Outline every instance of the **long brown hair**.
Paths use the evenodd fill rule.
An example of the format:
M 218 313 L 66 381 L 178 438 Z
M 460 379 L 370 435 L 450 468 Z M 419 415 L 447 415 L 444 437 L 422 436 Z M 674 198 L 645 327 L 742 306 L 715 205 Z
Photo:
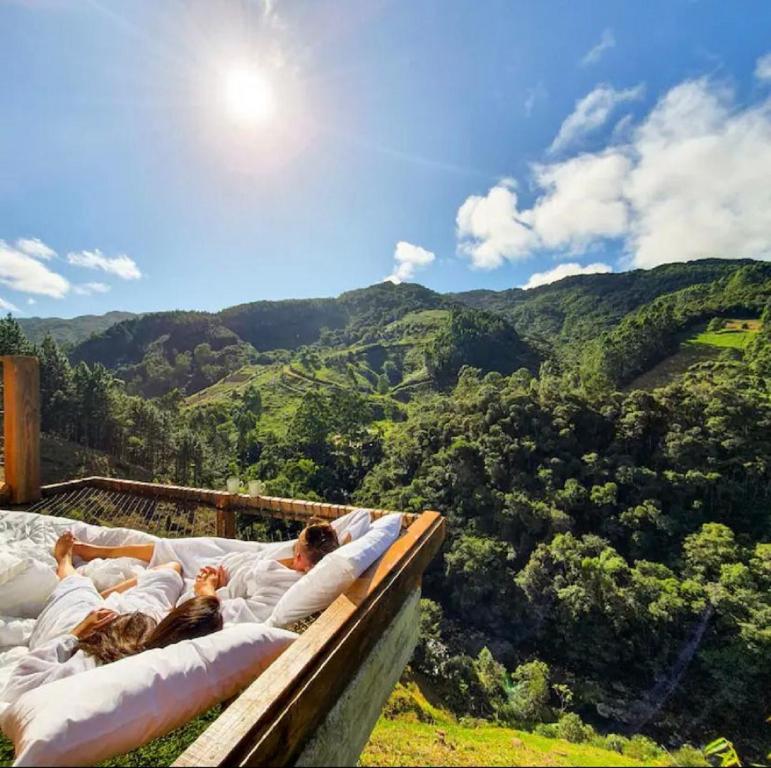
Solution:
M 145 649 L 162 648 L 189 639 L 198 638 L 222 629 L 223 621 L 220 609 L 219 598 L 212 596 L 197 596 L 185 602 L 170 612 L 155 628 L 145 644 Z
M 331 524 L 324 522 L 313 522 L 300 532 L 298 541 L 305 555 L 312 565 L 316 565 L 324 556 L 339 548 L 340 544 L 337 533 Z
M 157 622 L 151 617 L 139 612 L 135 612 L 118 616 L 107 625 L 91 633 L 79 640 L 78 649 L 93 657 L 102 664 L 110 663 L 135 654 L 144 649 L 144 644 L 146 640 L 156 628 Z
M 159 624 L 151 617 L 139 612 L 121 615 L 102 628 L 91 633 L 79 641 L 78 647 L 104 665 L 152 648 L 162 648 L 184 640 L 197 638 L 220 630 L 223 624 L 218 597 L 204 596 L 191 599 L 174 609 Z

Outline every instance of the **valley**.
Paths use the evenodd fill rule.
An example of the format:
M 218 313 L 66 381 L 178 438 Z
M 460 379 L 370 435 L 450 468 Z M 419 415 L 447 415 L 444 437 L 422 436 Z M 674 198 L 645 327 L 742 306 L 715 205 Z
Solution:
M 550 757 L 551 764 L 588 765 L 604 760 L 668 760 L 665 753 L 601 753 L 613 734 L 637 735 L 673 751 L 726 735 L 752 760 L 767 754 L 765 699 L 771 683 L 769 635 L 771 488 L 771 264 L 751 261 L 707 260 L 624 273 L 575 276 L 534 289 L 440 294 L 415 284 L 382 283 L 334 298 L 250 303 L 215 312 L 170 312 L 128 317 L 64 349 L 52 338 L 29 340 L 12 317 L 0 323 L 1 351 L 39 355 L 48 475 L 99 472 L 146 477 L 180 484 L 221 488 L 229 475 L 259 480 L 269 495 L 415 511 L 435 508 L 447 517 L 450 532 L 445 550 L 425 575 L 420 644 L 411 667 L 429 684 L 443 718 L 440 727 L 417 714 L 382 719 L 362 764 L 387 765 L 399 760 L 465 762 L 473 750 L 514 763 Z M 589 735 L 585 741 L 548 744 L 564 732 Z M 694 645 L 693 633 L 704 621 L 706 629 Z

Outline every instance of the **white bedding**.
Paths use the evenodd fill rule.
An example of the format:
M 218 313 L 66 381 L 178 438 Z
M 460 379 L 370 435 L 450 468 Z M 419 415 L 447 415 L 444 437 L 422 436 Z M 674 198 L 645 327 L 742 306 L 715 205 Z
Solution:
M 275 561 L 292 555 L 294 542 L 266 543 L 241 541 L 214 537 L 183 539 L 163 539 L 133 529 L 100 527 L 69 519 L 22 512 L 0 511 L 0 691 L 4 688 L 14 667 L 28 652 L 37 616 L 58 582 L 55 577 L 55 561 L 51 553 L 58 537 L 65 531 L 72 531 L 76 539 L 98 545 L 142 544 L 152 542 L 155 546 L 155 555 L 150 564 L 128 558 L 75 563 L 80 573 L 91 578 L 100 592 L 130 577 L 140 575 L 149 567 L 173 560 L 181 563 L 188 587 L 201 566 L 227 558 L 231 561 L 248 552 L 255 560 L 255 573 L 248 573 L 249 579 L 262 578 L 260 569 L 267 565 L 266 560 Z M 273 574 L 272 579 L 276 582 L 271 599 L 261 606 L 242 599 L 223 600 L 223 617 L 228 624 L 249 621 L 263 621 L 269 617 L 280 597 L 294 583 L 284 574 Z M 369 514 L 360 509 L 332 522 L 341 538 L 349 534 L 352 540 L 357 540 L 371 528 Z M 19 598 L 31 598 L 19 609 Z M 0 717 L 8 706 L 0 702 Z M 280 566 L 281 570 L 296 577 L 296 573 Z
M 260 560 L 275 560 L 291 556 L 294 542 L 265 543 L 241 541 L 215 537 L 180 539 L 164 539 L 132 529 L 100 527 L 69 519 L 24 512 L 0 511 L 0 689 L 5 684 L 9 671 L 24 653 L 37 616 L 48 596 L 57 585 L 54 577 L 24 610 L 8 610 L 9 605 L 17 605 L 16 601 L 9 599 L 15 582 L 19 581 L 18 566 L 11 568 L 13 561 L 23 560 L 32 570 L 27 572 L 40 587 L 40 575 L 54 574 L 55 561 L 51 553 L 57 538 L 65 531 L 72 531 L 76 539 L 99 545 L 139 544 L 151 542 L 155 544 L 155 554 L 151 566 L 173 560 L 182 563 L 184 575 L 190 580 L 201 566 L 236 553 L 250 553 Z M 90 577 L 100 591 L 143 572 L 147 564 L 128 558 L 113 560 L 95 560 L 89 563 L 75 563 L 79 572 Z M 357 511 L 332 522 L 340 536 L 350 533 L 353 540 L 359 538 L 369 527 L 369 515 Z M 5 574 L 17 574 L 4 583 L 3 566 L 7 566 Z

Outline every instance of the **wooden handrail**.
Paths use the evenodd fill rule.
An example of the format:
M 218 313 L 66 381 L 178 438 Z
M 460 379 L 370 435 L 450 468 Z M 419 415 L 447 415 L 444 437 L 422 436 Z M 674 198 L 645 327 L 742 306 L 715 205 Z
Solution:
M 195 502 L 205 506 L 215 507 L 226 521 L 232 518 L 235 531 L 235 513 L 254 511 L 267 513 L 272 516 L 302 521 L 314 517 L 332 520 L 358 509 L 365 509 L 374 520 L 394 512 L 388 510 L 367 508 L 349 505 L 341 505 L 265 496 L 252 496 L 213 490 L 97 476 L 92 476 L 65 482 L 43 486 L 42 491 L 43 496 L 51 496 L 86 487 L 94 487 L 109 491 L 180 501 Z M 406 526 L 419 518 L 414 514 L 404 514 Z
M 239 697 L 175 762 L 174 766 L 291 765 L 299 755 L 308 738 L 324 719 L 379 638 L 382 630 L 395 616 L 409 593 L 419 586 L 422 574 L 444 539 L 445 521 L 437 512 L 424 512 L 374 566 L 324 612 L 298 640 L 251 685 Z
M 2 356 L 4 389 L 4 426 L 5 482 L 11 504 L 24 504 L 37 501 L 41 494 L 40 453 L 40 391 L 38 358 L 30 356 Z

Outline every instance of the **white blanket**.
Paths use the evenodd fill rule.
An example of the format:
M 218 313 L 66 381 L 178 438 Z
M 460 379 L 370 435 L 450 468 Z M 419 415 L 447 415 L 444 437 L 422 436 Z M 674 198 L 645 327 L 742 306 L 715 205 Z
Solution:
M 280 596 L 294 581 L 285 573 L 273 573 L 265 562 L 291 557 L 295 542 L 266 543 L 241 541 L 215 537 L 180 539 L 164 539 L 131 529 L 98 527 L 74 520 L 31 513 L 0 510 L 0 690 L 5 685 L 12 669 L 27 652 L 36 618 L 57 583 L 54 573 L 56 564 L 52 552 L 56 540 L 65 531 L 72 531 L 76 539 L 93 544 L 107 546 L 155 543 L 155 555 L 150 566 L 173 560 L 181 562 L 186 580 L 192 579 L 202 566 L 213 562 L 236 561 L 239 555 L 248 553 L 254 557 L 254 573 L 248 573 L 245 579 L 256 583 L 273 580 L 276 586 L 271 593 L 264 592 L 271 599 L 256 607 L 242 598 L 223 601 L 223 616 L 230 622 L 264 620 Z M 89 563 L 75 563 L 80 573 L 91 578 L 100 591 L 143 572 L 148 564 L 128 558 L 110 560 L 95 560 Z M 348 533 L 354 541 L 370 528 L 369 514 L 361 509 L 332 522 L 341 538 Z M 28 599 L 23 610 L 18 610 L 20 590 Z

